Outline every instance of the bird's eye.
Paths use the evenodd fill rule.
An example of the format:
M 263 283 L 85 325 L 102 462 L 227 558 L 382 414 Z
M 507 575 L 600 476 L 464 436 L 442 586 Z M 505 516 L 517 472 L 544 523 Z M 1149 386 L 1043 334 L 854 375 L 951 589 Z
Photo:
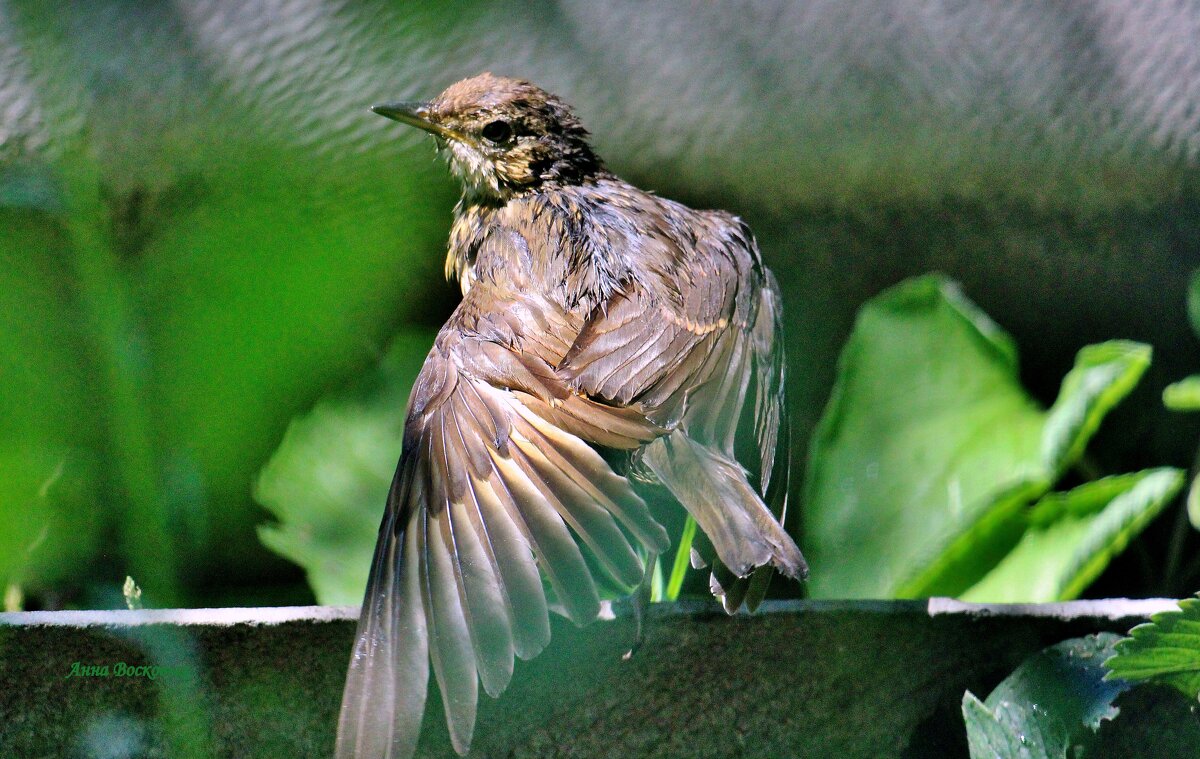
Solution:
M 507 142 L 512 138 L 513 132 L 511 125 L 507 121 L 501 120 L 496 120 L 490 122 L 483 127 L 481 131 L 482 136 L 489 141 L 496 144 L 501 144 Z

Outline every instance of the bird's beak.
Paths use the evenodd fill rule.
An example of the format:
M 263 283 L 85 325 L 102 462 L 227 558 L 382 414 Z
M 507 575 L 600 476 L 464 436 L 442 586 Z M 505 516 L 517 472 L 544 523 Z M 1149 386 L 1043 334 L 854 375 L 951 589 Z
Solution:
M 439 136 L 445 137 L 449 136 L 445 128 L 431 120 L 431 110 L 428 103 L 417 101 L 375 105 L 371 107 L 372 111 L 384 117 L 410 125 Z

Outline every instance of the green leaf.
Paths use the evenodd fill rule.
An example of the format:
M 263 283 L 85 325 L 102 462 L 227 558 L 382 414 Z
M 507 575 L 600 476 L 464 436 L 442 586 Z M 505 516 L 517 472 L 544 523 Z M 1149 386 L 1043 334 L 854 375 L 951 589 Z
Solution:
M 1035 504 L 1028 512 L 1029 523 L 1034 526 L 1048 526 L 1065 517 L 1076 518 L 1085 517 L 1100 512 L 1116 497 L 1128 491 L 1140 482 L 1146 476 L 1145 472 L 1109 476 L 1091 481 L 1065 492 L 1056 492 L 1048 494 Z
M 1050 486 L 1049 481 L 1039 475 L 1001 490 L 989 499 L 989 503 L 975 523 L 966 526 L 945 548 L 942 553 L 922 567 L 917 567 L 912 577 L 898 586 L 896 595 L 902 597 L 923 597 L 935 595 L 959 595 L 992 570 L 1018 543 L 1027 526 L 1024 514 L 1029 505 L 1046 493 Z
M 809 585 L 813 597 L 891 597 L 916 573 L 936 560 L 952 541 L 989 511 L 997 495 L 1041 475 L 1037 466 L 1041 413 L 1017 382 L 1015 348 L 1005 334 L 961 294 L 956 285 L 939 275 L 911 279 L 883 293 L 864 306 L 839 362 L 838 379 L 813 441 L 805 490 L 805 551 L 815 568 Z
M 71 262 L 64 259 L 65 234 L 53 220 L 39 213 L 0 209 L 0 361 L 0 516 L 0 585 L 16 583 L 31 591 L 68 580 L 84 560 L 95 556 L 105 543 L 103 512 L 96 507 L 96 496 L 105 478 L 97 448 L 103 433 L 103 411 L 97 397 L 97 380 L 89 362 L 79 360 L 89 352 L 85 313 L 73 296 Z
M 1064 379 L 1058 398 L 1048 413 L 1042 437 L 1043 464 L 1047 471 L 1059 474 L 1078 459 L 1105 415 L 1136 386 L 1150 364 L 1152 351 L 1149 345 L 1127 341 L 1111 341 L 1085 347 L 1078 354 L 1073 368 Z
M 305 568 L 316 597 L 321 604 L 350 605 L 361 601 L 387 493 L 401 448 L 407 394 L 434 337 L 428 333 L 404 335 L 394 343 L 376 371 L 349 390 L 333 394 L 290 425 L 281 445 L 258 476 L 255 496 L 279 521 L 258 527 L 260 538 L 268 547 Z
M 1186 507 L 1189 520 L 1193 527 L 1200 531 L 1200 475 L 1192 480 L 1186 498 Z
M 1163 404 L 1169 409 L 1183 412 L 1200 411 L 1200 375 L 1192 375 L 1165 387 L 1162 396 Z
M 1183 473 L 1175 469 L 1165 468 L 1097 480 L 1064 493 L 1051 494 L 1037 504 L 1030 515 L 1031 524 L 1016 547 L 980 582 L 961 596 L 965 600 L 996 603 L 1015 602 L 1050 602 L 1076 598 L 1150 521 L 1176 496 L 1184 481 Z
M 805 550 L 815 567 L 809 590 L 817 597 L 880 597 L 962 593 L 984 577 L 1016 545 L 1026 527 L 1025 508 L 1047 493 L 1063 470 L 1077 459 L 1106 413 L 1137 384 L 1151 358 L 1149 346 L 1120 341 L 1085 347 L 1063 383 L 1059 398 L 1049 412 L 1042 412 L 1019 384 L 1015 350 L 1009 337 L 944 277 L 932 275 L 903 282 L 864 305 L 840 360 L 837 382 L 813 441 L 805 488 Z
M 1112 701 L 1131 686 L 1122 680 L 1106 680 L 1103 663 L 1119 636 L 1109 633 L 1100 634 L 1069 640 L 1046 649 L 1027 659 L 982 702 L 969 691 L 964 694 L 962 705 L 971 759 L 1043 759 L 1047 757 L 1073 757 L 1095 743 L 1095 734 L 1102 721 L 1112 719 L 1118 712 Z
M 1189 698 L 1194 699 L 1200 694 L 1200 599 L 1190 598 L 1179 601 L 1180 610 L 1161 612 L 1152 616 L 1150 622 L 1136 626 L 1130 631 L 1130 635 L 1115 645 L 1115 655 L 1106 662 L 1111 678 L 1121 678 L 1128 681 L 1160 683 L 1176 688 Z
M 1023 735 L 1011 729 L 1001 717 L 1007 715 L 1006 711 L 1001 714 L 994 713 L 968 690 L 962 699 L 962 709 L 968 735 L 968 747 L 972 759 L 1032 759 L 1033 755 L 1022 739 Z

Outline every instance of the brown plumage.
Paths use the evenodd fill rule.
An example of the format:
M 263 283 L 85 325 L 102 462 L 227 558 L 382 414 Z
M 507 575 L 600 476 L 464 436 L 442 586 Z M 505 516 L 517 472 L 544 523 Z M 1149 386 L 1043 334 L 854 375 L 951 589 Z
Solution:
M 787 465 L 779 291 L 743 222 L 726 213 L 696 211 L 635 188 L 608 172 L 586 142 L 587 134 L 567 105 L 529 83 L 486 74 L 456 83 L 431 102 L 376 106 L 376 112 L 432 132 L 465 186 L 451 235 L 447 271 L 460 280 L 464 298 L 440 332 L 411 393 L 402 453 L 383 517 L 344 695 L 337 745 L 338 757 L 408 757 L 415 751 L 432 663 L 454 748 L 465 754 L 474 728 L 479 682 L 492 697 L 506 689 L 516 657 L 530 659 L 549 642 L 548 610 L 554 608 L 581 625 L 598 617 L 602 598 L 631 593 L 670 540 L 633 485 L 638 478 L 660 482 L 695 519 L 706 538 L 714 590 L 729 611 L 760 601 L 773 567 L 791 578 L 807 573 L 801 553 L 779 524 L 786 506 Z

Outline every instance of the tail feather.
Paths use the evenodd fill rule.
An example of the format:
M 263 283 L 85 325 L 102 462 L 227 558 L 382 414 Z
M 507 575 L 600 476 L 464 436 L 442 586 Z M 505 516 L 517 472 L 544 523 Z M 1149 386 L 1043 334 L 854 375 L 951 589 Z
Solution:
M 696 520 L 729 575 L 714 567 L 714 593 L 719 588 L 727 609 L 734 610 L 741 604 L 752 583 L 737 582 L 734 578 L 749 578 L 760 567 L 772 567 L 789 577 L 801 577 L 806 571 L 806 564 L 799 550 L 748 480 L 745 470 L 733 460 L 688 438 L 681 429 L 646 446 L 642 458 L 644 464 Z
M 409 757 L 415 752 L 422 714 L 425 706 L 429 674 L 428 635 L 424 610 L 420 603 L 398 604 L 399 597 L 419 598 L 417 557 L 415 528 L 398 534 L 393 511 L 384 520 L 383 530 L 388 539 L 381 539 L 377 550 L 388 554 L 377 556 L 366 602 L 370 606 L 361 617 L 343 698 L 344 706 L 340 714 L 336 753 L 337 757 Z M 405 565 L 403 576 L 389 570 L 399 565 L 402 560 Z M 399 557 L 400 545 L 404 545 L 403 557 Z

